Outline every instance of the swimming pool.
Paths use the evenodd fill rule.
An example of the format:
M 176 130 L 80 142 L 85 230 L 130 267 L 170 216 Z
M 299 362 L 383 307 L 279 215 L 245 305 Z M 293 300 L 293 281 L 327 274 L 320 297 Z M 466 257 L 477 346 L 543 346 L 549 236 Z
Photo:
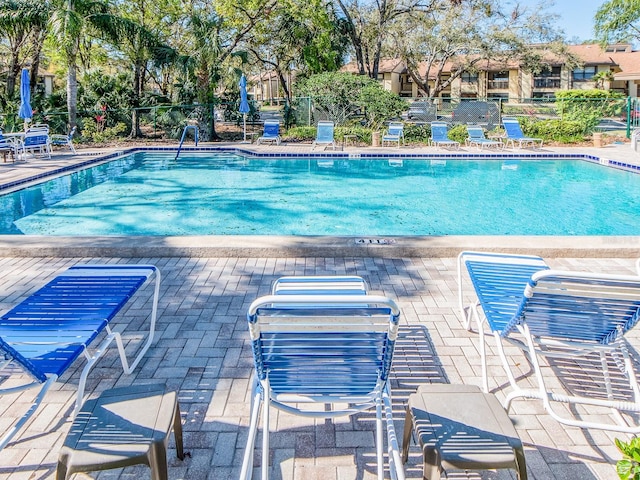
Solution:
M 352 159 L 343 157 L 267 158 L 256 159 L 234 154 L 184 154 L 176 161 L 172 153 L 140 152 L 0 197 L 0 206 L 3 212 L 0 234 L 72 236 L 101 235 L 310 235 L 352 236 L 397 235 L 640 235 L 640 175 L 579 160 L 449 159 L 404 158 Z

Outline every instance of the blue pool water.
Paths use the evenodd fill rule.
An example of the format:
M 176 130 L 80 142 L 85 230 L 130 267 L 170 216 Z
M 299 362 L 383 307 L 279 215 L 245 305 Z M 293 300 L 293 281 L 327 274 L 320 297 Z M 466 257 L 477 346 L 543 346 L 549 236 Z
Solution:
M 640 175 L 578 160 L 535 160 L 323 159 L 313 158 L 249 159 L 233 154 L 184 154 L 176 162 L 171 153 L 138 153 L 0 197 L 2 213 L 0 234 L 57 235 L 376 235 L 640 235 Z

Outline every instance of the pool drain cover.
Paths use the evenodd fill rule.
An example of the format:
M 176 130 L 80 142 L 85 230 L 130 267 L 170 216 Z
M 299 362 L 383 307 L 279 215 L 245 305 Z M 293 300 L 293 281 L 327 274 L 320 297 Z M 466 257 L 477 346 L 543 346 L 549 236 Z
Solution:
M 396 243 L 396 239 L 382 238 L 359 238 L 355 240 L 355 244 L 364 245 L 390 245 Z

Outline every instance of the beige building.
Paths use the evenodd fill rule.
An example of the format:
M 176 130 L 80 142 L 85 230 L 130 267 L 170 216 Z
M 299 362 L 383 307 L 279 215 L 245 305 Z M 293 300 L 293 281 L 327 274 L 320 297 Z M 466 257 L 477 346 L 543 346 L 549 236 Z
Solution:
M 579 68 L 569 69 L 559 60 L 549 60 L 550 69 L 536 74 L 532 74 L 521 70 L 517 64 L 500 64 L 490 61 L 477 65 L 477 73 L 467 72 L 452 81 L 449 87 L 441 93 L 440 98 L 458 100 L 462 98 L 491 98 L 514 102 L 534 98 L 553 98 L 557 90 L 602 88 L 617 91 L 629 96 L 637 97 L 640 80 L 640 51 L 633 51 L 631 45 L 625 44 L 610 45 L 605 50 L 596 44 L 570 46 L 569 50 L 581 60 L 582 64 Z M 416 98 L 420 96 L 416 85 L 409 76 L 403 63 L 398 60 L 386 59 L 380 62 L 378 80 L 382 82 L 385 88 L 404 97 Z M 354 63 L 344 66 L 343 71 L 357 72 Z M 449 75 L 446 65 L 444 75 Z M 603 76 L 601 72 L 610 72 Z

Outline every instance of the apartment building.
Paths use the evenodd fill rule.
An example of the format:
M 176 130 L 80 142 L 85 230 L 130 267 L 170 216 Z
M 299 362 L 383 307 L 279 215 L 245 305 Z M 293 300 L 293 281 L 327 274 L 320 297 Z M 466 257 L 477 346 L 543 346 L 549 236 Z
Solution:
M 523 99 L 536 99 L 553 98 L 558 90 L 603 88 L 620 92 L 627 96 L 638 97 L 638 85 L 640 85 L 640 51 L 634 51 L 630 44 L 615 44 L 603 49 L 600 45 L 594 44 L 572 45 L 568 49 L 582 61 L 582 66 L 570 70 L 561 60 L 551 57 L 548 61 L 550 69 L 534 74 L 522 71 L 516 63 L 507 64 L 487 61 L 477 65 L 477 72 L 466 72 L 452 81 L 448 88 L 439 95 L 442 100 L 457 100 L 465 98 L 493 98 L 508 102 L 517 102 Z M 416 98 L 420 96 L 417 86 L 411 79 L 402 61 L 391 59 L 383 59 L 380 64 L 378 78 L 386 89 L 405 97 Z M 344 66 L 342 71 L 356 72 L 354 63 Z M 450 74 L 446 65 L 443 73 L 445 77 Z M 611 72 L 606 75 L 597 75 L 602 72 Z

